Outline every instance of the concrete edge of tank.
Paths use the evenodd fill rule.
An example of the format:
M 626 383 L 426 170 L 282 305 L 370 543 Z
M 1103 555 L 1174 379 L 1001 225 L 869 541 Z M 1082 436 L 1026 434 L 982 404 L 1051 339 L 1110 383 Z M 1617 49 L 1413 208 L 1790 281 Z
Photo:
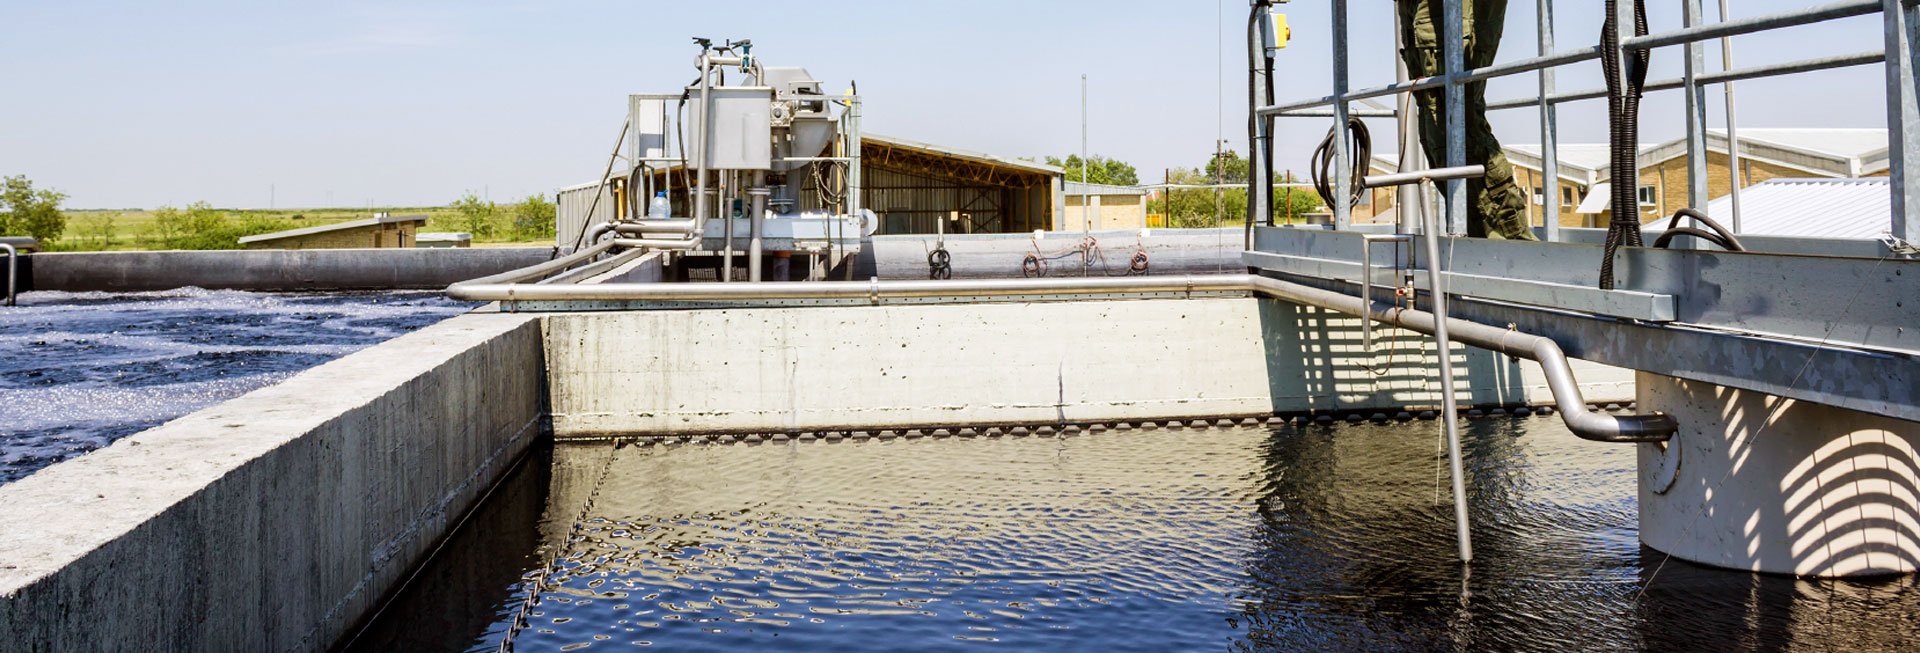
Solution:
M 184 649 L 259 650 L 320 649 L 337 642 L 404 578 L 543 429 L 546 398 L 538 317 L 470 313 L 298 374 L 290 379 L 186 416 L 0 488 L 0 649 L 106 650 L 146 641 Z

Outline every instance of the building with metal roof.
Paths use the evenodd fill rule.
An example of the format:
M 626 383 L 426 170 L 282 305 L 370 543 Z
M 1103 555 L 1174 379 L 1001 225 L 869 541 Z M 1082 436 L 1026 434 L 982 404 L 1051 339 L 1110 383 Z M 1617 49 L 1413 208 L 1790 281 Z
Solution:
M 1024 233 L 1039 229 L 1080 229 L 1078 224 L 1066 224 L 1063 169 L 1043 163 L 869 133 L 862 134 L 862 205 L 880 217 L 879 234 L 931 234 L 940 228 L 939 222 L 958 213 L 960 220 L 946 229 L 963 233 Z M 557 202 L 557 240 L 560 247 L 570 249 L 586 224 L 612 220 L 625 204 L 618 190 L 624 180 L 616 179 L 613 192 L 594 181 L 559 190 Z M 820 210 L 817 180 L 807 180 L 797 211 Z M 687 206 L 681 182 L 668 183 L 676 207 Z
M 428 220 L 428 215 L 390 215 L 381 213 L 367 219 L 288 230 L 238 238 L 238 243 L 249 249 L 341 249 L 364 248 L 410 248 L 416 246 L 416 233 Z
M 1891 196 L 1887 177 L 1862 178 L 1807 178 L 1773 179 L 1744 188 L 1742 193 L 1739 234 L 1824 238 L 1873 239 L 1889 234 L 1891 227 Z M 1734 222 L 1730 195 L 1711 201 L 1706 212 L 1716 221 L 1731 228 Z

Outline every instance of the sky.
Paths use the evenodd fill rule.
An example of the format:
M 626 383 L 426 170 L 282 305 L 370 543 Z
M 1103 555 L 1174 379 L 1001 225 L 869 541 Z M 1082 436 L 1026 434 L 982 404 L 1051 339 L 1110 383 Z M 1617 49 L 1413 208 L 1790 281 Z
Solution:
M 1203 166 L 1219 136 L 1244 153 L 1246 138 L 1245 0 L 977 0 L 950 2 L 883 0 L 734 0 L 730 2 L 238 1 L 139 2 L 8 0 L 0 4 L 0 175 L 21 175 L 68 194 L 70 208 L 152 208 L 201 201 L 232 208 L 442 205 L 469 191 L 503 203 L 598 178 L 624 119 L 626 93 L 672 91 L 694 78 L 692 36 L 751 40 L 766 64 L 803 66 L 835 93 L 858 81 L 867 131 L 1004 156 L 1066 155 L 1081 149 L 1081 74 L 1088 77 L 1090 151 L 1136 165 L 1143 182 L 1159 181 L 1165 168 Z M 1741 127 L 1885 127 L 1883 72 L 1872 66 L 1739 84 Z M 1739 67 L 1882 48 L 1879 17 L 1871 16 L 1734 39 Z M 1278 61 L 1281 100 L 1329 94 L 1332 43 L 1327 2 L 1303 0 L 1285 5 L 1295 36 Z M 1386 0 L 1351 1 L 1351 76 L 1356 89 L 1393 81 L 1392 5 Z M 1559 50 L 1597 43 L 1600 2 L 1561 0 L 1555 28 Z M 1277 167 L 1300 169 L 1329 124 L 1325 119 L 1287 119 L 1278 127 Z M 1642 112 L 1642 140 L 1658 143 L 1684 134 L 1679 93 L 1650 95 Z M 1534 2 L 1512 0 L 1501 61 L 1536 55 Z M 1561 110 L 1561 142 L 1605 142 L 1603 100 Z M 1496 113 L 1495 131 L 1505 143 L 1539 143 L 1538 119 L 1531 109 Z M 1730 0 L 1736 18 L 1813 5 L 1812 0 Z M 1597 88 L 1602 82 L 1596 62 L 1560 71 L 1561 90 Z M 1536 95 L 1530 74 L 1490 84 L 1493 99 Z M 1656 51 L 1653 78 L 1678 76 L 1682 50 Z M 1679 2 L 1653 2 L 1654 29 L 1679 27 Z M 1374 122 L 1378 150 L 1391 148 L 1391 121 Z M 1724 124 L 1718 88 L 1709 92 L 1711 124 Z M 1706 65 L 1720 67 L 1717 46 Z

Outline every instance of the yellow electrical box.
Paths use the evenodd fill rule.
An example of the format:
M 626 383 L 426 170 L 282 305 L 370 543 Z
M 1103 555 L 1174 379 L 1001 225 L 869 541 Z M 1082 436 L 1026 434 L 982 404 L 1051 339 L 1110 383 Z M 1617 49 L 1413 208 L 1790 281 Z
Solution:
M 1273 36 L 1274 49 L 1285 49 L 1291 37 L 1291 30 L 1285 14 L 1275 12 L 1270 14 L 1270 26 Z

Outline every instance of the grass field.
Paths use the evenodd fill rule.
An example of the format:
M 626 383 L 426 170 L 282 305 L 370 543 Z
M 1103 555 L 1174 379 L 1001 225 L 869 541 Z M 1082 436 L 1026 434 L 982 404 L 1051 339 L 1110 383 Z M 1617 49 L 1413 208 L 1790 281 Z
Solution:
M 156 211 L 135 209 L 121 210 L 70 210 L 65 211 L 68 219 L 65 234 L 48 249 L 52 251 L 91 251 L 167 249 L 164 239 L 157 228 Z M 469 232 L 457 211 L 448 207 L 379 207 L 374 209 L 356 208 L 334 208 L 271 210 L 249 209 L 218 209 L 229 222 L 248 226 L 246 231 L 259 233 L 332 224 L 370 218 L 379 211 L 401 216 L 423 214 L 430 216 L 424 232 Z M 501 215 L 494 235 L 487 238 L 475 233 L 474 245 L 489 246 L 522 245 L 552 245 L 551 239 L 516 238 Z

